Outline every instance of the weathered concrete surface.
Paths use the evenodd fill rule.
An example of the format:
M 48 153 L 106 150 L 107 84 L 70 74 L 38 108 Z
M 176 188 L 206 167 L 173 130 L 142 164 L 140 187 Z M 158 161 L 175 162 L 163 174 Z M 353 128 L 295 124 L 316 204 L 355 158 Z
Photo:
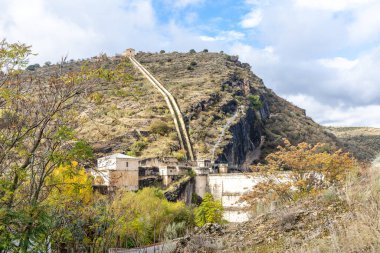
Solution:
M 109 248 L 108 253 L 172 253 L 176 252 L 177 246 L 179 242 L 179 240 L 178 239 L 170 241 L 156 244 L 137 248 L 129 249 L 110 249 Z
M 208 175 L 196 175 L 195 178 L 195 193 L 199 196 L 203 198 L 206 192 L 208 192 Z
M 225 210 L 224 215 L 224 219 L 230 222 L 243 222 L 249 220 L 250 216 L 244 209 L 247 205 L 247 203 L 243 201 L 240 201 L 241 196 L 246 193 L 253 189 L 254 186 L 266 179 L 256 173 L 244 174 L 240 173 L 236 174 L 228 173 L 230 174 L 209 174 L 207 182 L 209 191 L 215 199 L 221 200 L 223 206 Z

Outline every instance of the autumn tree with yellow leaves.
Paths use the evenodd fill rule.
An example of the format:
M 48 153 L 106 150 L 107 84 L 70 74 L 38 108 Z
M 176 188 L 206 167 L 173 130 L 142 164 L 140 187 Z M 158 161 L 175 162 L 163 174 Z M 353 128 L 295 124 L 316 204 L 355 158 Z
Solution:
M 83 178 L 83 167 L 92 157 L 92 150 L 86 142 L 77 138 L 74 130 L 78 127 L 81 100 L 94 90 L 95 84 L 103 81 L 112 82 L 116 80 L 128 81 L 130 77 L 121 66 L 114 71 L 97 65 L 84 67 L 79 71 L 68 71 L 64 66 L 64 62 L 54 66 L 55 73 L 48 76 L 44 75 L 34 74 L 24 70 L 32 53 L 31 47 L 21 43 L 11 43 L 3 39 L 0 43 L 0 252 L 46 252 L 50 243 L 48 239 L 53 220 L 48 201 L 60 188 L 61 194 L 67 194 L 78 185 L 77 179 L 70 181 L 66 176 L 64 184 L 52 181 L 58 177 L 57 173 L 69 174 L 73 177 Z M 73 160 L 80 165 L 73 166 Z
M 272 200 L 285 201 L 294 200 L 302 196 L 319 192 L 330 187 L 337 187 L 345 180 L 348 174 L 354 171 L 357 167 L 357 161 L 349 154 L 330 146 L 329 144 L 320 143 L 313 145 L 304 142 L 297 145 L 292 145 L 288 140 L 284 140 L 284 145 L 278 147 L 277 151 L 267 156 L 264 164 L 260 164 L 252 168 L 263 177 L 263 181 L 256 185 L 252 191 L 242 198 L 252 204 L 256 204 L 262 201 L 274 201 Z
M 127 87 L 132 77 L 124 71 L 128 60 L 124 60 L 115 67 L 104 66 L 99 63 L 83 64 L 81 70 L 71 71 L 64 62 L 50 67 L 53 74 L 45 75 L 24 71 L 32 52 L 30 47 L 20 43 L 12 43 L 2 40 L 0 44 L 0 252 L 105 252 L 112 247 L 131 247 L 160 241 L 166 238 L 183 235 L 184 229 L 193 221 L 191 211 L 182 203 L 172 203 L 167 201 L 159 189 L 145 189 L 136 193 L 132 192 L 119 192 L 112 198 L 93 192 L 92 179 L 83 168 L 89 166 L 94 159 L 91 147 L 84 141 L 78 138 L 75 130 L 80 126 L 79 113 L 83 99 L 91 98 L 96 103 L 102 103 L 102 97 L 96 97 L 98 84 L 103 82 L 120 83 Z

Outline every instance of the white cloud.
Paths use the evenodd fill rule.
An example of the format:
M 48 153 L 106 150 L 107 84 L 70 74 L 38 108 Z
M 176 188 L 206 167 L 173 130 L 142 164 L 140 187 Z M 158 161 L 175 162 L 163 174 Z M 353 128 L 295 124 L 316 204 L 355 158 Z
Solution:
M 317 61 L 323 66 L 327 68 L 335 69 L 340 70 L 350 70 L 357 66 L 358 64 L 358 60 L 349 60 L 345 58 L 341 57 L 334 57 L 336 58 L 326 59 L 321 59 Z
M 211 47 L 210 43 L 201 40 L 198 34 L 186 27 L 178 25 L 174 20 L 163 24 L 159 22 L 152 4 L 152 0 L 131 0 L 127 1 L 121 0 L 97 1 L 89 0 L 75 1 L 57 0 L 53 1 L 45 0 L 0 0 L 2 16 L 0 18 L 0 35 L 12 42 L 19 41 L 32 45 L 33 51 L 39 54 L 33 58 L 32 62 L 58 61 L 63 56 L 68 55 L 69 59 L 86 58 L 104 52 L 111 55 L 122 52 L 126 47 L 132 47 L 142 51 L 177 50 L 183 50 L 187 51 L 191 48 L 200 49 Z M 222 47 L 218 43 L 214 42 L 215 47 Z
M 256 10 L 252 10 L 251 12 L 244 16 L 240 24 L 244 28 L 253 28 L 259 25 L 263 17 L 262 11 L 259 9 L 254 9 Z
M 377 116 L 380 110 L 380 105 L 374 105 L 351 107 L 344 104 L 340 104 L 339 106 L 332 106 L 321 103 L 317 100 L 314 97 L 302 94 L 292 95 L 286 97 L 287 100 L 305 109 L 306 109 L 307 115 L 311 116 L 317 121 L 325 125 L 332 126 L 359 126 L 380 127 L 380 122 Z
M 295 4 L 299 7 L 322 10 L 333 11 L 341 11 L 349 9 L 357 8 L 363 5 L 374 2 L 376 0 L 294 0 Z
M 4 35 L 10 41 L 20 41 L 33 45 L 33 50 L 39 54 L 34 60 L 40 62 L 48 60 L 57 60 L 68 53 L 69 58 L 80 58 L 96 55 L 103 51 L 109 53 L 121 52 L 125 48 L 129 46 L 143 46 L 148 44 L 143 39 L 153 39 L 158 40 L 159 36 L 154 32 L 156 28 L 156 22 L 153 9 L 149 0 L 133 0 L 125 3 L 121 0 L 111 0 L 101 4 L 97 4 L 90 0 L 76 2 L 59 0 L 55 1 L 41 0 L 0 0 L 3 15 L 0 21 L 0 34 Z M 145 32 L 147 37 L 140 36 Z
M 366 5 L 363 7 L 355 11 L 352 11 L 352 22 L 350 22 L 347 29 L 350 41 L 358 45 L 367 43 L 371 43 L 375 42 L 379 40 L 380 28 L 380 2 L 378 1 L 374 3 Z
M 218 34 L 219 35 L 213 36 L 204 36 L 206 35 L 200 36 L 200 39 L 203 41 L 211 42 L 214 41 L 237 41 L 242 39 L 246 36 L 243 33 L 235 31 L 223 31 Z
M 258 49 L 251 46 L 240 43 L 236 43 L 231 47 L 229 52 L 234 55 L 239 55 L 241 61 L 245 62 L 249 62 L 252 66 L 253 70 L 265 68 L 269 66 L 275 66 L 275 65 L 280 63 L 280 60 L 278 55 L 276 55 L 274 48 L 269 46 L 262 49 Z

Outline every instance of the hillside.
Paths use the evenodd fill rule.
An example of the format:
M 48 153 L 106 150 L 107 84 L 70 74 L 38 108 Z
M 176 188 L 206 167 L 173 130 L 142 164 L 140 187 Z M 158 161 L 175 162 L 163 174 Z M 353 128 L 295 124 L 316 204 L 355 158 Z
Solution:
M 135 58 L 156 77 L 175 97 L 185 118 L 196 158 L 213 158 L 218 161 L 247 166 L 259 158 L 262 150 L 265 155 L 280 143 L 282 138 L 287 138 L 294 143 L 305 141 L 313 143 L 320 142 L 327 142 L 333 145 L 340 145 L 335 136 L 306 116 L 304 111 L 279 97 L 272 91 L 264 86 L 263 81 L 252 72 L 250 66 L 240 62 L 236 56 L 230 56 L 223 53 L 172 53 L 138 53 Z M 128 59 L 121 57 L 109 57 L 104 56 L 78 61 L 71 61 L 64 64 L 64 71 L 76 71 L 89 62 L 111 69 L 117 69 L 121 63 L 124 71 L 131 78 L 114 83 L 101 82 L 94 85 L 87 97 L 81 103 L 81 124 L 78 128 L 79 136 L 91 144 L 99 156 L 113 152 L 128 152 L 139 157 L 174 156 L 182 158 L 180 148 L 169 111 L 162 97 L 130 63 Z M 36 69 L 37 74 L 49 76 L 57 70 L 57 64 Z M 151 125 L 165 123 L 165 133 L 155 133 Z
M 356 155 L 359 159 L 367 161 L 372 161 L 375 157 L 379 155 L 380 151 L 380 128 L 356 127 L 328 127 L 327 129 L 337 136 L 340 141 L 343 142 L 345 147 L 351 152 Z

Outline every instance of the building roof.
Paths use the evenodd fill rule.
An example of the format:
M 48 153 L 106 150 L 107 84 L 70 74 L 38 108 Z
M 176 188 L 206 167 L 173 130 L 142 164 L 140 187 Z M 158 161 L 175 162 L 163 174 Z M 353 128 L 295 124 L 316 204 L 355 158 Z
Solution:
M 130 159 L 139 159 L 135 157 L 134 157 L 119 153 L 114 154 L 109 156 L 103 157 L 101 158 L 111 159 L 115 158 Z

